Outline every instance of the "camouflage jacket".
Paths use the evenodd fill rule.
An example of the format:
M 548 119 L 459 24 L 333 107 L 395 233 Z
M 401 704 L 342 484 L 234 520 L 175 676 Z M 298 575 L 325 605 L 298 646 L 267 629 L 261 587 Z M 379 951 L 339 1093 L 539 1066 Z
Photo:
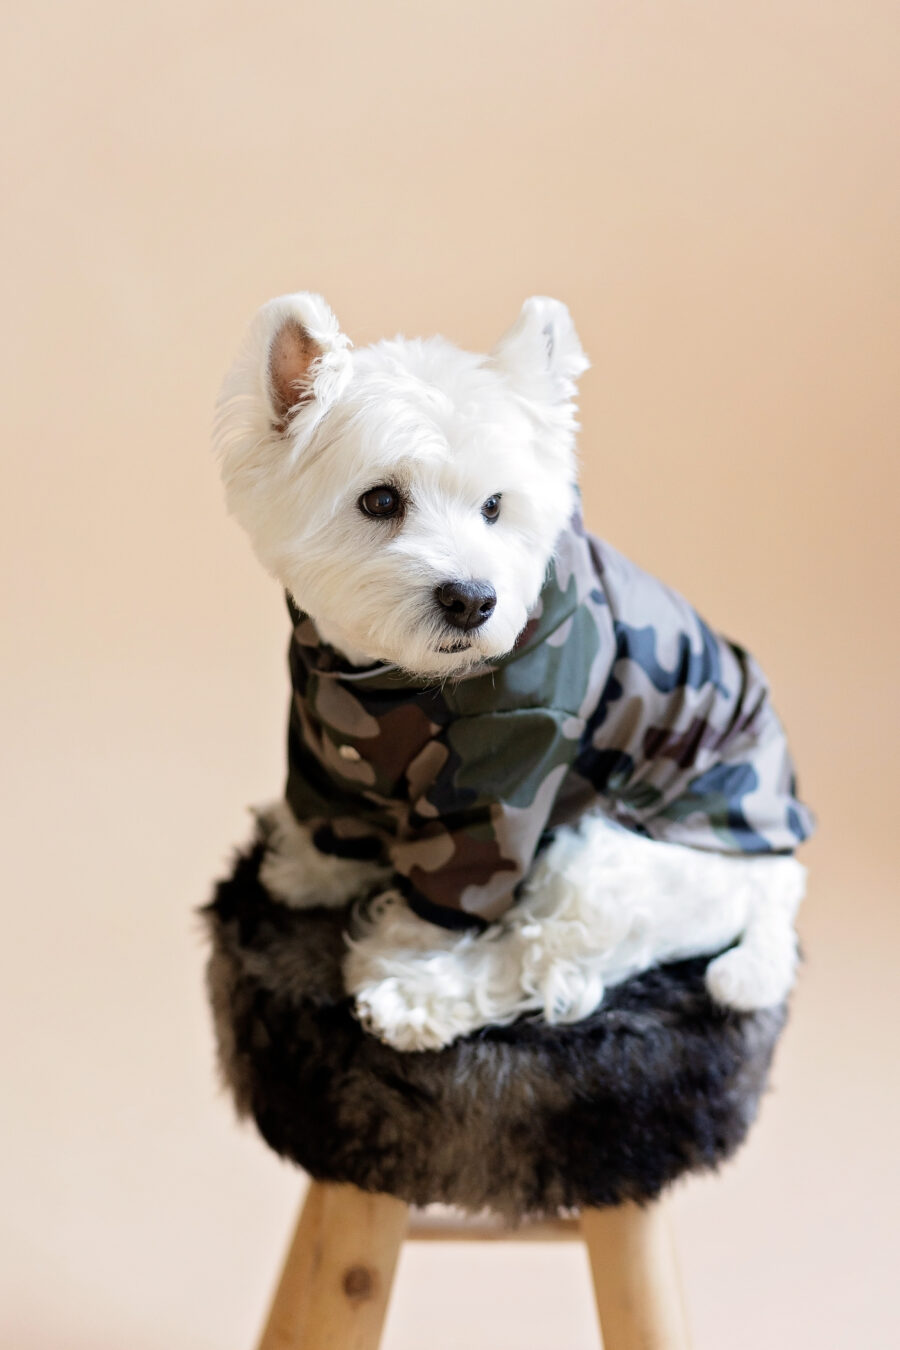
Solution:
M 797 798 L 790 754 L 761 669 L 744 649 L 711 631 L 684 599 L 584 530 L 577 516 L 562 536 L 537 606 L 509 655 L 452 683 L 437 685 L 384 665 L 354 668 L 320 640 L 313 623 L 289 602 L 294 628 L 289 652 L 293 691 L 289 729 L 287 798 L 296 817 L 313 828 L 316 847 L 325 852 L 387 863 L 412 907 L 422 917 L 451 928 L 493 921 L 509 907 L 537 852 L 556 827 L 594 809 L 646 836 L 732 854 L 789 853 L 812 832 L 812 816 Z

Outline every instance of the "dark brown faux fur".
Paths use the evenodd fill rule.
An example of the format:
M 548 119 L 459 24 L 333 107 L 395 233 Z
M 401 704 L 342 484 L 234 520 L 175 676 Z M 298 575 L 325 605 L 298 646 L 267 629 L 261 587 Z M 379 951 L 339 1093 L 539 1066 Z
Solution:
M 784 1008 L 742 1016 L 713 1006 L 702 983 L 707 960 L 686 961 L 643 974 L 608 992 L 601 1010 L 576 1026 L 550 1027 L 534 1018 L 482 1031 L 439 1052 L 398 1053 L 367 1034 L 354 1018 L 341 981 L 344 918 L 341 911 L 293 910 L 272 901 L 257 878 L 264 845 L 259 840 L 237 863 L 205 911 L 213 946 L 208 975 L 222 1070 L 241 1114 L 252 1114 L 267 1143 L 319 1179 L 351 1182 L 366 1190 L 390 1193 L 420 1205 L 440 1201 L 473 1210 L 490 1209 L 510 1219 L 655 1197 L 662 1187 L 687 1171 L 712 1168 L 739 1147 L 755 1115 L 774 1046 L 786 1016 Z

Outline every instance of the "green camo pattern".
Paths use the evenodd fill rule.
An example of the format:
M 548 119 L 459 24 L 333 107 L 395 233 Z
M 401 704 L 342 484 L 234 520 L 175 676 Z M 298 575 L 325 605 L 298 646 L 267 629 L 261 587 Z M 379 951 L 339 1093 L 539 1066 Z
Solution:
M 396 883 L 420 916 L 451 927 L 495 920 L 509 907 L 534 858 L 554 828 L 592 810 L 650 837 L 733 854 L 789 853 L 813 831 L 812 814 L 798 801 L 792 763 L 763 673 L 747 651 L 711 631 L 683 598 L 584 530 L 577 515 L 561 537 L 540 599 L 511 654 L 454 682 L 438 685 L 381 665 L 363 670 L 349 666 L 319 638 L 313 623 L 288 601 L 294 625 L 289 654 L 293 691 L 289 728 L 287 799 L 322 851 L 377 860 L 393 867 Z

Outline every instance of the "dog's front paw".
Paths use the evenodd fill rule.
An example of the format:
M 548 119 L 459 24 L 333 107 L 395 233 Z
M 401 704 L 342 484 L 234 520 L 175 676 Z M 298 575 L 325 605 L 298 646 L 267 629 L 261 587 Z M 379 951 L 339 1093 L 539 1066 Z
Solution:
M 430 997 L 423 991 L 410 988 L 393 976 L 360 988 L 355 997 L 356 1016 L 367 1031 L 395 1049 L 402 1051 L 438 1050 L 452 1043 L 455 1039 L 472 1031 L 478 1025 L 473 1006 L 463 1001 L 451 1003 Z
M 581 1021 L 597 1010 L 604 998 L 604 983 L 597 973 L 587 968 L 580 968 L 571 963 L 563 962 L 549 966 L 536 989 L 536 998 L 545 1021 L 551 1025 L 575 1023 Z
M 793 984 L 796 960 L 783 958 L 779 959 L 749 947 L 739 945 L 713 960 L 707 969 L 706 984 L 709 994 L 719 1004 L 744 1012 L 754 1011 L 779 1004 L 786 998 Z

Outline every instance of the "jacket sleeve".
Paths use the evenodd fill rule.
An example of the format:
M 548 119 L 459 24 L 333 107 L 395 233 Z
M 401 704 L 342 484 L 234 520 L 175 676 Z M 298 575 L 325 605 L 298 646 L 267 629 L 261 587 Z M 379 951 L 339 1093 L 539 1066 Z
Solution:
M 794 770 L 781 723 L 771 703 L 768 683 L 758 664 L 745 649 L 714 633 L 683 598 L 606 546 L 604 582 L 612 614 L 616 648 L 610 676 L 590 729 L 590 744 L 583 761 L 614 817 L 651 837 L 716 851 L 743 854 L 792 852 L 813 830 L 813 816 L 797 798 Z
M 452 722 L 408 769 L 412 802 L 408 825 L 389 849 L 399 888 L 419 916 L 449 928 L 495 921 L 513 902 L 517 887 L 527 873 L 548 822 L 559 786 L 575 757 L 584 723 L 562 711 L 539 708 L 462 717 Z

